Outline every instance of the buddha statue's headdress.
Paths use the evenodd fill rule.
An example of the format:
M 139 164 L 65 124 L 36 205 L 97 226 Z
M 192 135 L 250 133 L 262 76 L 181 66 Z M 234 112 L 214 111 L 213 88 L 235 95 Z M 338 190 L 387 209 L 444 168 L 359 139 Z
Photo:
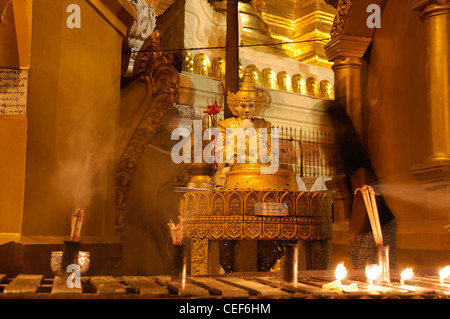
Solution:
M 236 108 L 240 102 L 248 102 L 252 101 L 255 102 L 255 110 L 252 116 L 256 116 L 259 112 L 263 103 L 263 94 L 257 92 L 252 83 L 251 78 L 251 74 L 249 70 L 246 69 L 243 82 L 238 92 L 236 93 L 228 92 L 227 97 L 228 106 L 230 109 L 233 115 L 238 116 L 238 112 L 237 112 Z

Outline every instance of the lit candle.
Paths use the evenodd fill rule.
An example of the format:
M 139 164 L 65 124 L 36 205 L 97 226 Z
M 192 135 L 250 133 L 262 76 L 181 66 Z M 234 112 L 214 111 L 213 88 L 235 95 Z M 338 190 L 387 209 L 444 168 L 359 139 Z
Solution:
M 444 284 L 444 282 L 445 278 L 449 276 L 450 274 L 450 266 L 448 266 L 444 267 L 439 273 L 440 277 L 440 283 L 443 284 Z
M 371 264 L 371 265 L 366 266 L 365 273 L 368 279 L 369 286 L 372 286 L 374 281 L 378 277 L 381 272 L 381 269 L 379 265 L 375 264 Z
M 346 268 L 345 267 L 343 263 L 341 263 L 337 265 L 335 273 L 336 280 L 327 284 L 322 285 L 322 288 L 325 289 L 340 289 L 341 287 L 341 281 L 347 274 Z
M 413 276 L 413 272 L 411 268 L 406 268 L 401 274 L 401 286 L 404 286 L 404 281 L 411 278 Z

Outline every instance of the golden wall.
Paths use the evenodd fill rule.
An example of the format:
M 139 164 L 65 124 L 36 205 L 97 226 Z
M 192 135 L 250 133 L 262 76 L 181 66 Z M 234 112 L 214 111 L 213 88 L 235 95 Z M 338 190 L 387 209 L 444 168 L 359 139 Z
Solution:
M 119 113 L 122 52 L 123 42 L 135 18 L 136 12 L 127 0 L 112 0 L 105 3 L 99 0 L 73 1 L 38 0 L 26 2 L 30 5 L 26 21 L 21 23 L 30 28 L 28 65 L 22 66 L 23 56 L 19 53 L 20 65 L 8 58 L 7 50 L 15 56 L 25 46 L 20 42 L 26 37 L 17 29 L 20 23 L 13 25 L 5 19 L 5 24 L 0 24 L 0 41 L 5 39 L 5 29 L 9 30 L 10 44 L 14 42 L 11 32 L 15 33 L 17 44 L 5 49 L 2 44 L 0 59 L 1 67 L 18 68 L 29 68 L 28 74 L 26 115 L 0 115 L 0 149 L 9 155 L 0 158 L 0 176 L 2 180 L 0 191 L 0 259 L 8 261 L 0 264 L 0 272 L 48 273 L 51 250 L 62 249 L 63 239 L 68 239 L 70 232 L 70 217 L 78 207 L 85 208 L 86 217 L 81 234 L 81 244 L 100 244 L 83 248 L 91 251 L 92 270 L 97 271 L 110 261 L 117 262 L 117 252 L 118 244 L 114 239 L 116 171 L 118 158 L 116 145 L 120 132 L 118 124 Z M 79 4 L 80 27 L 71 28 L 67 21 L 73 11 L 67 9 L 73 3 Z M 10 8 L 21 8 L 15 4 L 23 1 L 13 0 Z
M 25 114 L 0 114 L 0 209 L 0 233 L 20 233 L 22 226 L 22 212 L 24 196 L 25 174 L 25 161 L 27 134 L 27 118 Z M 30 64 L 31 28 L 32 0 L 22 1 L 0 2 L 1 7 L 4 14 L 0 27 L 0 69 L 13 70 L 21 69 L 26 74 Z M 5 93 L 2 85 L 0 93 Z
M 81 2 L 81 28 L 68 28 L 65 22 L 68 15 L 65 10 L 71 1 L 34 1 L 33 15 L 40 17 L 34 20 L 33 31 L 28 106 L 28 134 L 23 235 L 67 235 L 70 231 L 70 216 L 77 207 L 85 207 L 87 212 L 85 234 L 96 235 L 112 234 L 114 219 L 110 212 L 114 210 L 114 180 L 115 162 L 114 145 L 117 133 L 116 122 L 120 96 L 120 67 L 121 51 L 122 38 L 87 2 Z M 98 41 L 101 34 L 102 41 Z

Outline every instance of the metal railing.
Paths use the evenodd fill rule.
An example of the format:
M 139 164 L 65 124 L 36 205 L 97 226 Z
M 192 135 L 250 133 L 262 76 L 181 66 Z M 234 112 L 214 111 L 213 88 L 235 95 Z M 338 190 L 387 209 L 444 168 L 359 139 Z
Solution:
M 283 164 L 291 165 L 295 174 L 301 177 L 334 176 L 336 172 L 336 155 L 335 138 L 334 133 L 327 131 L 317 129 L 284 127 L 273 126 L 273 128 L 277 128 L 279 133 L 280 163 Z

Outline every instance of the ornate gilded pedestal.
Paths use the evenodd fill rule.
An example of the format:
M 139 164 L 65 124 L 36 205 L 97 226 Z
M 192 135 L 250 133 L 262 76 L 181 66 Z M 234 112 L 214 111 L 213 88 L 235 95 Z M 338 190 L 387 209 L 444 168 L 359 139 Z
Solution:
M 325 192 L 311 192 L 266 190 L 262 191 L 252 190 L 241 190 L 220 189 L 207 191 L 190 192 L 183 194 L 180 207 L 184 230 L 183 239 L 191 241 L 191 275 L 204 275 L 213 273 L 208 256 L 210 241 L 215 240 L 264 240 L 322 242 L 327 246 L 331 245 L 331 225 L 332 195 Z M 285 203 L 289 208 L 289 215 L 281 217 L 265 216 L 255 216 L 254 211 L 254 205 L 259 202 Z M 326 256 L 316 256 L 319 254 L 309 253 L 305 258 L 326 259 Z M 314 261 L 306 261 L 310 264 L 314 264 Z

